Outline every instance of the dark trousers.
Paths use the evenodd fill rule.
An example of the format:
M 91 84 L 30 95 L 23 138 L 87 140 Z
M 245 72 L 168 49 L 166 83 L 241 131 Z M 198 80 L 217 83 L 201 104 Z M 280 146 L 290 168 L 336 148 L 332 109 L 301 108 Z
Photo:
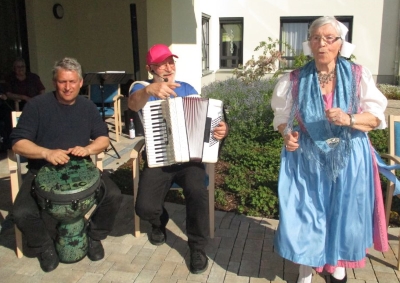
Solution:
M 207 245 L 209 233 L 209 220 L 208 193 L 205 182 L 206 174 L 204 165 L 200 163 L 187 163 L 183 164 L 154 168 L 145 167 L 140 177 L 138 192 L 135 208 L 136 213 L 140 218 L 149 221 L 152 225 L 161 226 L 160 217 L 163 211 L 164 199 L 172 184 L 175 183 L 182 187 L 186 202 L 186 227 L 189 247 L 192 249 L 204 249 Z
M 51 237 L 42 217 L 42 213 L 47 213 L 41 210 L 31 192 L 31 185 L 35 176 L 32 172 L 28 171 L 23 181 L 23 183 L 18 193 L 13 206 L 13 215 L 15 223 L 24 235 L 27 241 L 28 246 L 37 252 L 41 252 L 43 247 L 48 244 L 52 243 Z M 106 176 L 102 176 L 104 182 L 106 187 L 104 199 L 92 216 L 87 234 L 94 240 L 101 240 L 105 239 L 112 229 L 116 215 L 119 209 L 122 199 L 121 192 L 114 182 Z

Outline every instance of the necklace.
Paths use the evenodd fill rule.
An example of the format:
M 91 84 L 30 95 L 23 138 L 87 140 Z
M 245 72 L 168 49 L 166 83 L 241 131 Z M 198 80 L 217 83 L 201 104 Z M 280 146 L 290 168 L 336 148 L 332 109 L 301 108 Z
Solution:
M 332 81 L 335 77 L 335 67 L 331 72 L 322 74 L 321 71 L 317 71 L 317 74 L 319 82 L 320 83 L 322 88 L 324 88 L 325 84 L 326 84 L 330 81 Z

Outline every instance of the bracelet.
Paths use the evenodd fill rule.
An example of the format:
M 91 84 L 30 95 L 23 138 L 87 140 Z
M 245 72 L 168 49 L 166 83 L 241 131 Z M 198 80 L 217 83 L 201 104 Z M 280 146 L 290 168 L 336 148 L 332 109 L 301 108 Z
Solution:
M 350 123 L 349 127 L 353 127 L 353 126 L 355 123 L 355 118 L 354 114 L 348 114 L 350 118 Z

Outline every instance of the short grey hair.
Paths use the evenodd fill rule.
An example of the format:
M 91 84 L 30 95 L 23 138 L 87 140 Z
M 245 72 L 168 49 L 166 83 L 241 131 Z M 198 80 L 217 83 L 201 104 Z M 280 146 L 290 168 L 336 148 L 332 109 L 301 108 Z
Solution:
M 336 31 L 338 36 L 341 36 L 342 32 L 339 24 L 336 18 L 332 16 L 324 16 L 319 18 L 318 18 L 312 22 L 312 23 L 309 28 L 308 35 L 309 37 L 319 28 L 324 25 L 329 24 L 334 27 L 334 28 Z
M 53 68 L 53 72 L 52 70 L 53 76 L 53 80 L 56 80 L 57 75 L 59 70 L 61 70 L 74 71 L 78 73 L 80 79 L 82 79 L 82 69 L 80 64 L 77 60 L 73 58 L 66 57 L 56 62 Z
M 25 67 L 26 65 L 25 59 L 22 58 L 22 57 L 18 57 L 14 60 L 13 64 L 13 68 L 15 68 L 16 64 L 20 62 L 21 64 L 22 62 Z

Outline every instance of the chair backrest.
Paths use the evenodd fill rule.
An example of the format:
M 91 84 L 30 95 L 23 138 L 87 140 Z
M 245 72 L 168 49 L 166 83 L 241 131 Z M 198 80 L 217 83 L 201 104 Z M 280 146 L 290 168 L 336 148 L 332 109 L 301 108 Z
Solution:
M 400 115 L 389 115 L 388 120 L 389 134 L 388 153 L 393 155 L 400 156 Z
M 16 127 L 18 121 L 20 116 L 21 116 L 22 112 L 23 111 L 12 111 L 12 126 L 13 128 Z
M 120 94 L 120 85 L 118 84 L 106 84 L 103 86 L 104 90 L 104 103 L 113 103 L 114 101 L 113 102 L 114 97 Z M 98 104 L 103 102 L 102 98 L 102 94 L 101 90 L 100 85 L 90 85 L 89 88 L 89 99 Z

